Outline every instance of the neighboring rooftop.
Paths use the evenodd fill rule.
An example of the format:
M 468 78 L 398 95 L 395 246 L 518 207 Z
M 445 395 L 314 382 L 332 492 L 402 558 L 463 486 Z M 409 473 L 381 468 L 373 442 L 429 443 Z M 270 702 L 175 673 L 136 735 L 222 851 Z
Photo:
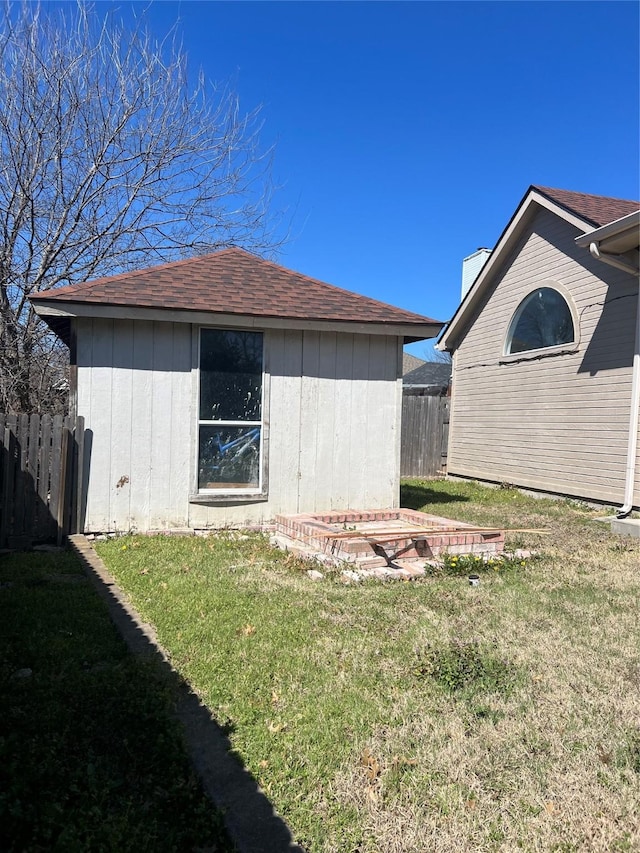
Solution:
M 384 324 L 405 324 L 442 327 L 438 321 L 313 279 L 237 248 L 229 248 L 215 253 L 42 292 L 30 297 L 37 307 L 47 303 L 60 308 L 76 305 L 116 306 L 202 312 L 260 317 Z M 439 331 L 428 330 L 427 337 Z
M 425 364 L 425 360 L 417 357 L 407 352 L 403 352 L 403 368 L 402 370 L 403 376 L 419 367 L 424 364 Z
M 403 385 L 415 387 L 435 387 L 444 388 L 448 387 L 451 379 L 452 369 L 451 363 L 437 362 L 426 362 L 403 376 Z

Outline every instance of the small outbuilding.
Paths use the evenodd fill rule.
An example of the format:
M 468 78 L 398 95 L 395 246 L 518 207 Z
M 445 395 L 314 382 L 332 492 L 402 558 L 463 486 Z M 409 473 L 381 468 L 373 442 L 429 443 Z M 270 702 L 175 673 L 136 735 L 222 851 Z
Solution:
M 208 255 L 49 291 L 31 297 L 36 311 L 71 349 L 71 410 L 85 418 L 90 452 L 85 531 L 196 529 L 269 521 L 277 514 L 398 507 L 399 495 L 403 344 L 437 336 L 442 323 L 321 282 L 233 247 Z
M 624 516 L 640 504 L 639 420 L 640 416 L 640 307 L 639 288 L 640 202 L 535 186 L 529 188 L 447 327 L 438 346 L 453 354 L 453 379 L 447 471 L 452 474 L 616 504 Z

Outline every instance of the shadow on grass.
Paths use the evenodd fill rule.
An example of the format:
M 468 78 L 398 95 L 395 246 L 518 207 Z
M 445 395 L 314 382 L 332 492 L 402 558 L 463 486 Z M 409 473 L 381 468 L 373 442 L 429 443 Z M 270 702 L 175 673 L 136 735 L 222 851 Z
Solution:
M 469 500 L 465 495 L 456 494 L 453 488 L 448 489 L 444 481 L 438 481 L 439 488 L 430 487 L 429 481 L 408 481 L 400 484 L 400 506 L 407 509 L 420 510 L 429 505 L 448 504 L 460 502 L 465 502 Z
M 0 838 L 0 849 L 8 851 L 29 850 L 207 851 L 221 853 L 234 850 L 219 810 L 212 805 L 203 764 L 209 762 L 232 788 L 233 773 L 242 775 L 247 785 L 242 807 L 259 822 L 264 813 L 274 820 L 273 809 L 250 776 L 230 754 L 230 745 L 210 716 L 125 611 L 111 588 L 102 583 L 102 602 L 89 580 L 99 584 L 88 565 L 81 567 L 82 553 L 57 552 L 8 555 L 0 560 Z M 277 817 L 274 831 L 259 846 L 243 845 L 244 850 L 292 850 L 287 826 Z M 187 740 L 201 782 L 188 759 L 176 715 L 192 734 Z M 119 620 L 129 624 L 128 648 L 113 624 Z M 209 744 L 212 726 L 218 739 L 213 753 Z

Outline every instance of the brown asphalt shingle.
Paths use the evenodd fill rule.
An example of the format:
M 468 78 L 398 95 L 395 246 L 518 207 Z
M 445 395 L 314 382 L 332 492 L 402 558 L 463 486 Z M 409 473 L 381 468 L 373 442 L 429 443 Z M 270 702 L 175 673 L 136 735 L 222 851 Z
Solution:
M 310 278 L 237 248 L 230 248 L 212 254 L 43 292 L 32 297 L 35 302 L 43 301 L 183 310 L 276 318 L 398 324 L 433 324 L 437 321 Z
M 531 187 L 578 216 L 598 227 L 607 224 L 636 211 L 640 208 L 640 201 L 626 200 L 538 186 Z

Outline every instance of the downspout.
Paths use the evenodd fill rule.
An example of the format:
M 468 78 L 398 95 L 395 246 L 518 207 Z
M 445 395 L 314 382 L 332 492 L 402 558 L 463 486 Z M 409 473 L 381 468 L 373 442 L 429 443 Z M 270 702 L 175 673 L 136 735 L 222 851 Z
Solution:
M 640 288 L 639 286 L 636 319 L 636 325 L 632 380 L 631 405 L 625 487 L 624 504 L 616 513 L 618 519 L 627 517 L 632 512 L 634 491 L 638 436 L 640 416 Z
M 624 504 L 616 513 L 617 519 L 622 519 L 628 516 L 633 508 L 633 502 L 640 416 L 640 286 L 639 284 L 636 318 L 636 323 L 632 377 L 631 403 L 625 485 Z M 601 251 L 597 243 L 593 241 L 588 248 L 592 256 L 610 265 L 636 276 L 638 275 L 638 269 L 620 258 Z

